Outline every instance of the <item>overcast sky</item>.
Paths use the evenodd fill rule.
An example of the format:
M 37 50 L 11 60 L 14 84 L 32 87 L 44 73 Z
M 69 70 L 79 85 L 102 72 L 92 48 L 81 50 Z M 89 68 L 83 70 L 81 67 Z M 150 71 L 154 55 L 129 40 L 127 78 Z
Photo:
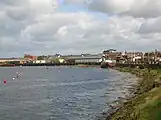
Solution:
M 110 48 L 114 48 L 119 51 L 129 50 L 133 51 L 133 45 L 136 51 L 150 51 L 156 48 L 160 51 L 161 45 L 161 0 L 92 0 L 46 0 L 0 0 L 0 57 L 19 56 L 23 56 L 24 53 L 27 53 L 35 55 L 46 54 L 53 54 L 57 53 L 66 54 L 94 53 L 99 53 L 105 50 Z

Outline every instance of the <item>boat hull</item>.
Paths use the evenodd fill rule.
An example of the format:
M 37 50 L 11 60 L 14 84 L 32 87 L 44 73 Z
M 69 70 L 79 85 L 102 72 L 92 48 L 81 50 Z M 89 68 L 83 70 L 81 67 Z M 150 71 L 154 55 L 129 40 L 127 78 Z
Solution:
M 108 63 L 101 63 L 101 66 L 99 67 L 104 68 L 108 68 L 108 66 L 109 68 Z
M 104 62 L 105 63 L 101 63 L 101 68 L 112 68 L 116 65 L 113 63 Z

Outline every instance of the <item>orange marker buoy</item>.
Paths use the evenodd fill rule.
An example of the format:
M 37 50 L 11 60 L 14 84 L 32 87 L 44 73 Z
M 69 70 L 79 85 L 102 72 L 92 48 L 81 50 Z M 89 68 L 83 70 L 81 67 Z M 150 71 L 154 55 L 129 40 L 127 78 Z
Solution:
M 7 82 L 7 80 L 5 78 L 3 82 L 5 85 Z

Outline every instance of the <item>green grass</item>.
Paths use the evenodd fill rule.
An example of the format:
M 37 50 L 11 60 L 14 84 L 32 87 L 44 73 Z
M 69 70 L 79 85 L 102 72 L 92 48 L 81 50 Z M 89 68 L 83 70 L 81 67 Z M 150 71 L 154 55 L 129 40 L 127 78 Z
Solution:
M 160 96 L 161 87 L 159 88 L 149 92 L 144 93 L 131 100 L 126 103 L 124 103 L 124 106 L 118 112 L 113 115 L 112 120 L 143 120 L 161 120 L 161 94 Z
M 154 102 L 154 105 L 149 108 L 151 109 L 148 109 L 149 111 L 148 110 L 149 114 L 149 118 L 156 120 L 161 120 L 161 100 L 158 100 Z
M 136 69 L 124 68 L 120 71 L 130 72 L 139 76 L 143 78 L 142 80 L 138 81 L 138 86 L 137 93 L 140 95 L 138 95 L 127 102 L 123 104 L 122 108 L 117 111 L 112 117 L 112 120 L 161 120 L 161 86 L 156 86 L 156 81 L 159 82 L 161 81 L 161 70 L 159 69 L 155 70 L 151 70 L 149 73 L 147 69 Z

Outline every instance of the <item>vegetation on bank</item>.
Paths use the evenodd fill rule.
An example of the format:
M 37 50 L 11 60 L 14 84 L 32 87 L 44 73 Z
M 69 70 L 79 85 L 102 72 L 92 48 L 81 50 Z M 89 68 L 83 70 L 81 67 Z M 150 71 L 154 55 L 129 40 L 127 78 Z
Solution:
M 138 86 L 134 92 L 135 96 L 127 101 L 127 102 L 122 103 L 121 107 L 112 115 L 111 114 L 111 119 L 114 120 L 161 120 L 161 69 L 150 69 L 128 68 L 120 68 L 118 69 L 122 72 L 129 72 L 135 74 L 140 77 L 143 78 L 138 81 Z

